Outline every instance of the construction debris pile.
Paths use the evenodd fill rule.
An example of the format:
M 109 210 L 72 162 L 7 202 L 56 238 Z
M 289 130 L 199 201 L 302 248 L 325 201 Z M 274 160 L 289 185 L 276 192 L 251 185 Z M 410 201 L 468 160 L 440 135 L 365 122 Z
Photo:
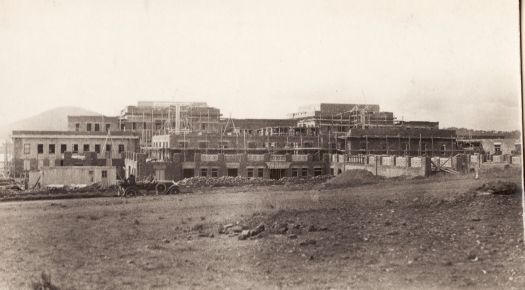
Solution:
M 96 192 L 114 192 L 118 190 L 116 186 L 106 186 L 100 183 L 96 182 L 91 184 L 83 184 L 61 185 L 48 185 L 44 190 L 50 193 L 75 193 Z
M 518 187 L 515 183 L 511 182 L 507 182 L 498 180 L 498 181 L 489 182 L 484 184 L 476 189 L 477 194 L 482 195 L 488 195 L 492 194 L 501 195 L 509 195 L 513 194 L 517 192 Z
M 366 170 L 359 169 L 350 170 L 346 171 L 334 178 L 330 180 L 323 185 L 326 187 L 337 187 L 358 186 L 368 184 L 377 183 L 385 179 L 383 177 L 374 175 L 374 174 Z
M 0 179 L 0 196 L 6 196 L 13 195 L 22 190 L 23 186 L 17 183 L 14 179 L 10 178 L 4 178 Z
M 291 239 L 296 239 L 298 235 L 301 235 L 310 232 L 326 231 L 329 229 L 325 226 L 317 226 L 310 224 L 291 223 L 274 221 L 269 227 L 263 222 L 258 223 L 257 226 L 251 227 L 237 223 L 238 224 L 231 224 L 219 225 L 218 234 L 227 235 L 230 237 L 237 237 L 239 240 L 254 239 L 260 238 L 264 235 L 270 234 L 279 235 L 284 235 Z
M 282 185 L 305 184 L 315 184 L 324 182 L 332 177 L 327 175 L 321 175 L 323 176 L 307 177 L 285 177 L 278 180 L 267 179 L 255 177 L 253 178 L 236 176 L 236 177 L 225 176 L 219 177 L 193 177 L 184 179 L 178 182 L 179 186 L 192 188 L 205 187 L 225 187 L 249 185 L 258 185 L 262 186 L 273 185 Z
M 43 187 L 38 186 L 28 189 L 24 189 L 24 186 L 11 179 L 5 180 L 0 178 L 0 199 L 7 200 L 20 200 L 40 198 L 47 196 L 51 197 L 54 196 L 60 196 L 74 194 L 70 196 L 85 196 L 85 194 L 92 195 L 97 195 L 105 193 L 110 193 L 112 194 L 118 191 L 117 186 L 105 186 L 100 183 L 63 185 L 61 184 L 50 185 Z

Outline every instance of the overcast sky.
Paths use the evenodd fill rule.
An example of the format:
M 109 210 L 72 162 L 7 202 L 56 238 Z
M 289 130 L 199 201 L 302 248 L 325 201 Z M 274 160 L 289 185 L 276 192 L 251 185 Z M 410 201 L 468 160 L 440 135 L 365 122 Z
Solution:
M 326 102 L 374 103 L 406 120 L 439 120 L 441 127 L 453 126 L 486 129 L 519 129 L 520 119 L 518 1 L 502 0 L 413 0 L 350 1 L 312 0 L 224 0 L 146 1 L 0 0 L 0 123 L 12 122 L 58 106 L 77 106 L 114 116 L 126 105 L 142 100 L 203 101 L 219 108 L 225 116 L 282 118 L 302 105 Z

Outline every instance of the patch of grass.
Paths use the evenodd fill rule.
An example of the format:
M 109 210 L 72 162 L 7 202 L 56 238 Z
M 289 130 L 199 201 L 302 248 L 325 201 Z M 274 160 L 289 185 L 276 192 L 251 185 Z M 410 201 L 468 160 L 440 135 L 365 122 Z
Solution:
M 202 224 L 197 224 L 193 226 L 192 229 L 194 231 L 202 231 L 204 229 L 204 225 Z
M 48 273 L 42 272 L 39 280 L 35 282 L 32 282 L 32 284 L 31 288 L 35 290 L 59 290 L 60 288 L 52 283 L 51 281 L 51 277 Z
M 261 207 L 264 209 L 275 209 L 277 205 L 275 200 L 268 195 L 264 197 L 261 202 Z

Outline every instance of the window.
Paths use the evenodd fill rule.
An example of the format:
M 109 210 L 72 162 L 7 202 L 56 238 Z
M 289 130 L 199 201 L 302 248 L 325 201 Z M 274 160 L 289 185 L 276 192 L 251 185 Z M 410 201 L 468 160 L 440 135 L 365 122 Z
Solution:
M 501 153 L 501 144 L 495 144 L 494 146 L 495 152 L 496 154 Z
M 308 168 L 304 167 L 306 168 L 302 168 L 301 171 L 302 174 L 300 175 L 305 177 L 308 176 Z
M 445 154 L 446 152 L 446 146 L 447 145 L 443 144 L 441 146 L 441 154 Z
M 109 124 L 105 124 L 105 129 L 107 133 L 110 129 L 111 125 Z
M 250 177 L 254 177 L 254 169 L 252 168 L 247 168 L 247 176 Z
M 121 131 L 125 131 L 125 124 L 121 124 Z
M 200 173 L 202 174 L 199 176 L 207 176 L 207 168 L 201 168 Z
M 309 142 L 304 142 L 303 145 L 304 148 L 313 148 L 313 143 Z
M 218 169 L 216 168 L 212 168 L 211 171 L 211 176 L 214 177 L 218 177 Z
M 83 152 L 89 152 L 90 151 L 90 147 L 89 144 L 84 144 L 83 147 Z
M 91 123 L 87 123 L 87 131 L 91 131 L 91 126 L 92 124 Z
M 96 123 L 95 124 L 94 129 L 96 132 L 100 131 L 100 124 Z
M 81 124 L 77 123 L 75 125 L 75 131 L 79 131 L 80 129 L 80 125 Z
M 134 122 L 132 122 L 132 129 L 135 130 L 136 130 L 136 123 Z
M 30 160 L 23 160 L 23 165 L 24 171 L 29 171 L 30 169 Z
M 206 130 L 206 124 L 201 124 L 201 130 Z
M 30 154 L 30 144 L 24 144 L 24 154 Z
M 60 151 L 61 153 L 65 153 L 67 150 L 67 145 L 65 144 L 61 144 L 61 148 Z
M 107 178 L 107 170 L 102 170 L 101 172 L 102 178 Z
M 55 144 L 49 144 L 49 154 L 54 154 L 55 152 Z
M 125 151 L 125 149 L 124 144 L 119 144 L 118 147 L 118 153 L 121 153 Z
M 78 153 L 78 144 L 74 144 L 73 147 L 73 153 Z
M 179 143 L 178 147 L 181 148 L 187 148 L 188 147 L 187 143 L 189 142 L 179 142 Z
M 95 144 L 95 151 L 96 153 L 100 153 L 101 145 L 99 144 Z
M 257 143 L 255 142 L 248 142 L 248 148 L 257 148 Z
M 106 144 L 106 150 L 105 148 L 106 152 L 111 152 L 112 149 L 111 144 Z
M 292 168 L 292 176 L 295 176 L 293 177 L 298 176 L 299 176 L 299 172 L 298 168 Z
M 322 175 L 322 168 L 318 167 L 315 167 L 314 170 L 314 176 L 318 176 Z
M 199 144 L 199 148 L 203 149 L 207 148 L 207 143 L 206 141 L 202 141 L 197 144 Z
M 264 173 L 263 175 L 264 171 L 264 168 L 258 168 L 258 177 L 263 177 Z
M 43 154 L 43 144 L 38 144 L 37 147 L 37 153 L 39 154 Z

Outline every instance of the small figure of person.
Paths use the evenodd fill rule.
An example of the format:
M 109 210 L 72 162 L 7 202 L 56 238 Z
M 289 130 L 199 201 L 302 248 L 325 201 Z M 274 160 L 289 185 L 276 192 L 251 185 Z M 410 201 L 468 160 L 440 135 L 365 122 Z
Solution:
M 129 185 L 136 185 L 135 176 L 132 174 L 130 174 L 128 178 L 128 181 Z

